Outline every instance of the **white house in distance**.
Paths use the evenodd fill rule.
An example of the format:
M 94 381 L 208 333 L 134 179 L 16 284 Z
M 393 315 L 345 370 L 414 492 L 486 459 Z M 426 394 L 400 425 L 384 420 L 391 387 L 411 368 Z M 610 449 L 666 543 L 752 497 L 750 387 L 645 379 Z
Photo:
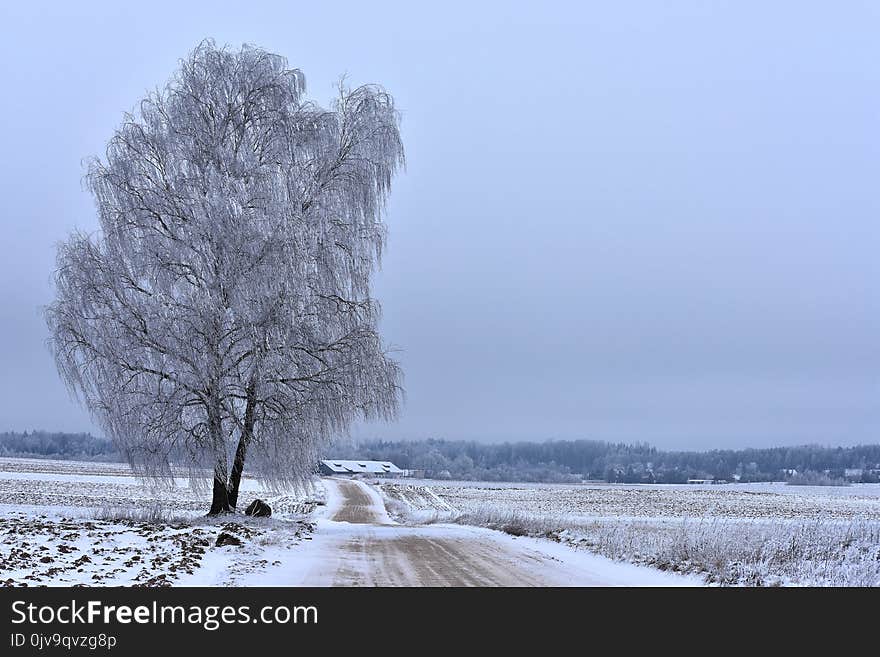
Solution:
M 345 475 L 349 476 L 359 474 L 363 474 L 377 476 L 386 476 L 397 477 L 402 476 L 406 473 L 391 462 L 348 460 L 338 460 L 328 459 L 319 461 L 319 473 L 322 475 Z

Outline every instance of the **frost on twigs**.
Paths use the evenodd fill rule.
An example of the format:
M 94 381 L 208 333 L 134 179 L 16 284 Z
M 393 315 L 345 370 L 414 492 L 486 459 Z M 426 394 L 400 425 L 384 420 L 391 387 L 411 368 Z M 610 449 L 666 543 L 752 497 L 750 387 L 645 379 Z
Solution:
M 394 418 L 401 394 L 401 372 L 384 347 L 377 330 L 379 305 L 370 295 L 370 277 L 379 263 L 385 241 L 384 208 L 392 179 L 405 160 L 392 97 L 378 86 L 340 87 L 338 98 L 326 110 L 306 98 L 304 76 L 282 57 L 248 45 L 235 52 L 205 40 L 185 59 L 164 89 L 148 95 L 114 133 L 103 156 L 90 162 L 86 179 L 97 206 L 100 230 L 96 235 L 75 234 L 57 250 L 56 298 L 46 311 L 51 347 L 61 376 L 140 475 L 169 479 L 174 467 L 188 470 L 192 482 L 213 483 L 213 513 L 235 508 L 243 466 L 274 486 L 300 486 L 311 476 L 321 445 L 359 418 Z

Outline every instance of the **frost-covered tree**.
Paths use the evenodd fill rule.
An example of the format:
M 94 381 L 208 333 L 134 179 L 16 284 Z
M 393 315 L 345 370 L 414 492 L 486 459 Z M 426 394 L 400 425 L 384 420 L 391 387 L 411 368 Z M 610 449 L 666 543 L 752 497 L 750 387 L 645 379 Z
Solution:
M 139 473 L 152 478 L 171 475 L 171 463 L 187 465 L 195 482 L 206 467 L 213 472 L 212 514 L 234 509 L 244 465 L 269 484 L 299 485 L 310 475 L 322 445 L 358 418 L 394 418 L 401 394 L 399 366 L 387 355 L 377 331 L 379 307 L 370 294 L 371 276 L 380 261 L 385 240 L 384 209 L 392 178 L 404 160 L 398 117 L 391 97 L 379 87 L 340 88 L 337 100 L 326 110 L 306 99 L 304 77 L 281 57 L 247 45 L 236 53 L 206 40 L 185 60 L 165 88 L 147 96 L 111 138 L 104 158 L 90 162 L 87 179 L 97 205 L 100 230 L 94 237 L 76 233 L 58 250 L 55 300 L 46 310 L 50 342 L 61 376 Z

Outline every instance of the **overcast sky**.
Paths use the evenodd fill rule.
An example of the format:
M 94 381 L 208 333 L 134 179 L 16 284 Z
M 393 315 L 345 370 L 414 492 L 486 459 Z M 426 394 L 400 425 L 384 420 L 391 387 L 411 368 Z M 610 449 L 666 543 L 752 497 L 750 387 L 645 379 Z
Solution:
M 650 442 L 662 447 L 702 448 L 804 443 L 847 444 L 878 441 L 880 416 L 880 5 L 874 2 L 681 2 L 463 3 L 301 2 L 151 2 L 138 4 L 5 2 L 0 10 L 2 248 L 0 252 L 0 430 L 95 430 L 88 417 L 68 396 L 49 357 L 40 307 L 50 300 L 55 245 L 74 228 L 97 228 L 92 202 L 82 185 L 82 158 L 101 153 L 113 130 L 148 89 L 164 83 L 184 56 L 205 36 L 236 46 L 247 41 L 284 55 L 305 73 L 311 96 L 326 104 L 339 75 L 387 86 L 401 108 L 408 167 L 391 193 L 389 250 L 375 287 L 384 307 L 383 334 L 397 348 L 406 374 L 407 402 L 399 423 L 358 427 L 361 437 L 499 440 L 582 438 Z

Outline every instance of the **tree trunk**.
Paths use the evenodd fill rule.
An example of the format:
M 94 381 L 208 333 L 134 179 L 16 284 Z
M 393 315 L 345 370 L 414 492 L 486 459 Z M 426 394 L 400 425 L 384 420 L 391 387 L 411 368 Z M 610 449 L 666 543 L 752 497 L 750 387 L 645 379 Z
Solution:
M 233 511 L 229 503 L 227 486 L 228 462 L 223 440 L 219 398 L 214 397 L 209 401 L 207 410 L 209 430 L 215 454 L 215 461 L 212 502 L 208 515 L 213 516 Z
M 228 492 L 228 503 L 234 509 L 237 503 L 240 482 L 244 466 L 248 446 L 252 439 L 255 419 L 256 393 L 256 385 L 252 382 L 247 389 L 247 402 L 244 417 L 243 428 L 237 448 L 229 481 Z
M 221 473 L 219 465 L 215 470 L 213 486 L 212 504 L 208 515 L 213 516 L 225 513 L 229 513 L 233 510 L 229 503 L 228 492 L 225 479 L 225 468 Z

